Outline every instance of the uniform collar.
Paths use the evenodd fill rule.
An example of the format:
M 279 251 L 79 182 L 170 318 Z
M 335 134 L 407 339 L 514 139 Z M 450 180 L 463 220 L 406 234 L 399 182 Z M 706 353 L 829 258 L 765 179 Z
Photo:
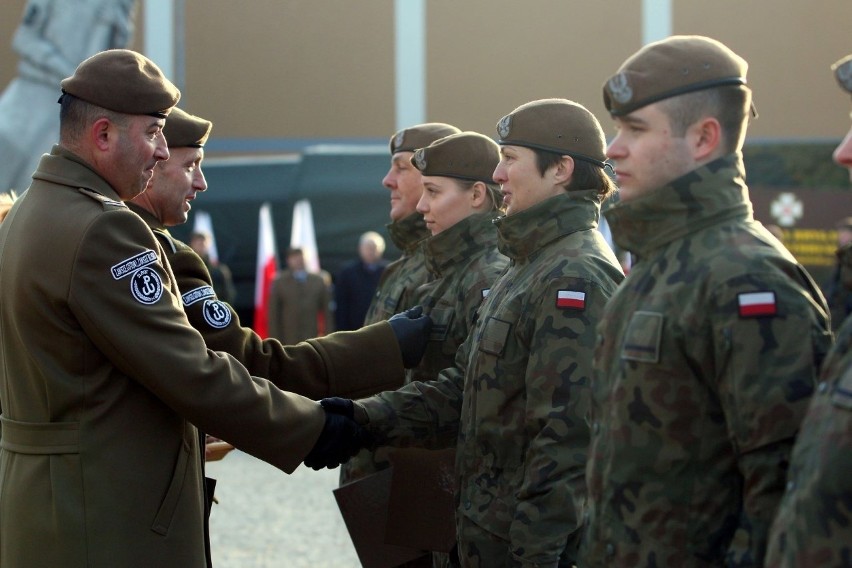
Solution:
M 109 199 L 121 202 L 122 200 L 114 189 L 84 160 L 63 146 L 54 145 L 50 153 L 42 157 L 33 178 L 71 187 L 82 187 L 93 191 Z
M 498 249 L 505 255 L 514 260 L 522 259 L 556 239 L 575 232 L 596 228 L 599 220 L 600 212 L 600 201 L 597 190 L 582 190 L 563 193 L 545 200 L 519 213 L 500 217 L 494 221 L 498 231 Z
M 167 233 L 168 231 L 156 216 L 143 207 L 132 201 L 129 201 L 125 203 L 134 213 L 141 217 L 152 230 L 159 230 Z
M 689 234 L 724 221 L 736 219 L 751 219 L 753 212 L 744 180 L 744 167 L 741 154 L 737 152 L 718 159 L 692 171 L 664 186 L 630 202 L 616 204 L 605 213 L 615 241 L 620 246 L 642 257 L 654 250 Z
M 421 214 L 416 212 L 404 218 L 387 225 L 390 237 L 398 249 L 402 250 L 406 254 L 410 254 L 415 250 L 418 243 L 431 235 Z
M 493 217 L 491 213 L 471 215 L 438 234 L 427 239 L 422 243 L 427 269 L 435 276 L 440 276 L 454 265 L 472 256 L 489 245 L 493 247 L 496 242 L 496 230 L 493 223 Z

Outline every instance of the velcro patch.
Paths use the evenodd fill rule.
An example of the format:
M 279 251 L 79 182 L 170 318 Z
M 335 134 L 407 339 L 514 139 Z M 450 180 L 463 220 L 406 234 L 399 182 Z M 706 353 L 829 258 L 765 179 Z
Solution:
M 214 328 L 219 329 L 226 327 L 230 324 L 232 317 L 231 312 L 227 305 L 223 302 L 218 300 L 208 300 L 204 302 L 202 310 L 204 318 L 207 324 Z
M 630 360 L 648 363 L 658 363 L 660 359 L 660 347 L 663 325 L 663 314 L 654 312 L 638 311 L 631 316 L 623 344 L 621 358 L 625 360 Z
M 119 280 L 125 277 L 139 269 L 157 262 L 157 254 L 152 250 L 149 249 L 145 251 L 122 261 L 111 267 L 111 272 L 114 279 Z
M 444 341 L 447 337 L 453 318 L 454 314 L 453 310 L 449 308 L 433 308 L 429 315 L 433 323 L 429 336 L 429 341 Z
M 557 290 L 556 307 L 563 309 L 585 310 L 585 303 L 586 293 L 582 291 L 570 290 Z
M 479 345 L 479 350 L 494 355 L 501 356 L 504 349 L 512 327 L 511 323 L 490 316 L 485 322 L 483 331 L 481 333 Z
M 163 289 L 162 280 L 156 271 L 150 268 L 142 268 L 133 273 L 130 283 L 131 292 L 136 300 L 143 304 L 148 305 L 154 304 L 162 297 Z
M 189 291 L 182 295 L 183 305 L 188 306 L 205 299 L 215 297 L 215 292 L 211 286 L 202 286 Z
M 738 294 L 738 304 L 740 317 L 752 317 L 775 316 L 777 313 L 777 307 L 775 293 L 771 291 L 762 291 L 760 292 L 754 292 Z

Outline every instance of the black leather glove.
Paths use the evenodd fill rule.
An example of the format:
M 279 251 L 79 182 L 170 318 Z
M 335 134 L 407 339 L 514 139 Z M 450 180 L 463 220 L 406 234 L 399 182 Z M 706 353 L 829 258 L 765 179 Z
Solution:
M 421 306 L 416 306 L 393 316 L 388 321 L 391 326 L 399 345 L 405 368 L 412 368 L 417 366 L 424 355 L 433 322 L 428 315 L 423 315 L 423 310 Z
M 353 411 L 352 400 L 337 398 L 320 400 L 321 405 L 325 411 L 325 424 L 319 438 L 304 460 L 305 465 L 315 470 L 326 468 L 332 469 L 346 462 L 360 450 L 368 445 L 370 438 L 369 434 L 352 419 Z

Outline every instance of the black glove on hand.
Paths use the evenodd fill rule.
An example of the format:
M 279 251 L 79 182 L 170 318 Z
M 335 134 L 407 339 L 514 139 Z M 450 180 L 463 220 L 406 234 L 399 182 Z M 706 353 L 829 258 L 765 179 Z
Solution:
M 362 448 L 367 446 L 370 438 L 367 432 L 352 420 L 353 408 L 351 400 L 339 398 L 323 399 L 320 404 L 326 412 L 324 428 L 313 448 L 306 457 L 304 461 L 305 465 L 315 470 L 326 468 L 332 469 L 346 462 Z
M 405 369 L 416 367 L 424 355 L 433 321 L 428 315 L 423 315 L 422 306 L 416 306 L 393 316 L 388 321 L 391 326 L 399 345 Z

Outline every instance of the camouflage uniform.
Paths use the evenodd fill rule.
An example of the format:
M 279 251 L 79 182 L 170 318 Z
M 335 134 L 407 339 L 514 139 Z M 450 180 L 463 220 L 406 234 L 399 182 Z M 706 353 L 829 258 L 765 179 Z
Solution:
M 808 404 L 818 368 L 831 340 L 825 300 L 801 265 L 754 219 L 744 180 L 741 154 L 735 153 L 711 162 L 642 197 L 613 207 L 606 215 L 617 243 L 639 256 L 639 260 L 607 306 L 601 325 L 593 378 L 592 434 L 587 473 L 589 500 L 587 529 L 580 558 L 582 567 L 653 566 L 664 567 L 761 566 L 769 528 L 783 489 L 792 442 Z
M 506 267 L 508 259 L 497 250 L 497 232 L 493 222 L 493 215 L 484 214 L 467 217 L 450 228 L 424 241 L 422 245 L 430 280 L 415 291 L 414 298 L 432 318 L 433 325 L 425 354 L 419 365 L 406 371 L 406 382 L 434 380 L 440 371 L 453 365 L 456 352 L 469 333 L 476 312 L 493 283 Z
M 394 314 L 414 305 L 412 295 L 417 288 L 428 280 L 428 273 L 423 249 L 418 245 L 430 235 L 421 214 L 415 213 L 387 226 L 394 244 L 403 252 L 401 257 L 387 266 L 383 273 L 375 296 L 365 318 L 365 325 L 388 319 Z M 371 451 L 363 450 L 340 468 L 340 483 L 344 484 L 386 468 L 388 463 L 385 455 L 376 458 Z
M 500 251 L 511 258 L 510 265 L 494 285 L 479 310 L 473 329 L 457 354 L 455 366 L 444 370 L 436 381 L 411 383 L 399 390 L 360 401 L 368 413 L 371 429 L 380 443 L 436 447 L 457 442 L 456 466 L 460 490 L 457 516 L 460 560 L 466 565 L 489 567 L 512 565 L 553 565 L 578 532 L 585 493 L 583 473 L 589 436 L 586 421 L 594 329 L 605 303 L 623 277 L 616 259 L 596 229 L 600 206 L 595 190 L 555 196 L 518 213 L 496 221 Z
M 786 491 L 780 505 L 772 530 L 766 563 L 767 567 L 852 566 L 852 441 L 852 319 L 846 321 L 838 334 L 837 341 L 825 362 L 820 382 L 797 439 L 792 458 Z

